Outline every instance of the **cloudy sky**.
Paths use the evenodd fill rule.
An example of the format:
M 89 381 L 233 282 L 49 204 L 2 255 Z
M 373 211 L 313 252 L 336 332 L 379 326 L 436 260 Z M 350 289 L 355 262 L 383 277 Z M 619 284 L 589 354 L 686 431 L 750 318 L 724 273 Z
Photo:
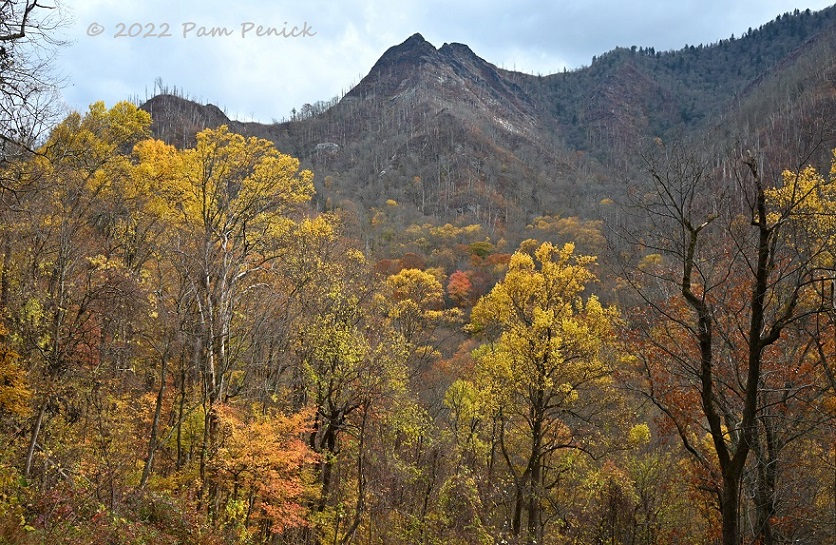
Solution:
M 466 43 L 479 56 L 500 67 L 531 73 L 547 74 L 588 65 L 593 57 L 619 46 L 644 46 L 667 50 L 738 36 L 796 8 L 818 10 L 830 5 L 834 0 L 454 0 L 236 0 L 181 0 L 175 3 L 165 0 L 61 0 L 68 22 L 63 32 L 70 45 L 59 49 L 57 63 L 65 79 L 64 98 L 69 108 L 82 110 L 98 99 L 110 105 L 118 100 L 153 96 L 157 80 L 199 101 L 215 103 L 234 118 L 267 122 L 288 117 L 292 108 L 342 95 L 363 77 L 385 50 L 418 32 L 437 47 L 450 42 Z

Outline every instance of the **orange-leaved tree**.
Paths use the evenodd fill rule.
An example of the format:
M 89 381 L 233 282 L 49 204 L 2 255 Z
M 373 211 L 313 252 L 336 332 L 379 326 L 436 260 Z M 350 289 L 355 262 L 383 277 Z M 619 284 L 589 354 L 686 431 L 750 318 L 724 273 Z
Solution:
M 659 140 L 646 158 L 647 184 L 632 193 L 636 221 L 624 234 L 634 246 L 622 275 L 640 299 L 627 333 L 642 381 L 632 384 L 656 405 L 696 465 L 701 488 L 712 492 L 720 515 L 722 544 L 735 545 L 741 541 L 741 493 L 751 454 L 755 467 L 753 539 L 776 543 L 776 483 L 787 457 L 780 452 L 793 440 L 813 429 L 803 423 L 822 390 L 811 360 L 817 345 L 811 324 L 832 307 L 821 286 L 830 284 L 833 274 L 831 237 L 813 234 L 832 220 L 836 194 L 832 184 L 803 167 L 768 178 L 759 157 L 745 151 L 726 163 L 701 154 L 682 141 L 668 145 Z

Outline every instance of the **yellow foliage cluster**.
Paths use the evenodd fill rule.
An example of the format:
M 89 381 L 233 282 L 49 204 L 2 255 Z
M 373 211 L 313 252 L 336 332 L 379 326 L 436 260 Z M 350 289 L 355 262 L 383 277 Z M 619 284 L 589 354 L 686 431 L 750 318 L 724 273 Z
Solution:
M 0 343 L 0 411 L 12 414 L 21 417 L 27 417 L 31 411 L 29 403 L 32 393 L 28 383 L 26 370 L 21 366 L 19 355 L 8 347 L 5 343 Z M 5 335 L 5 331 L 0 325 L 0 335 Z
M 530 231 L 537 232 L 537 237 L 541 239 L 556 239 L 562 241 L 570 241 L 589 250 L 600 250 L 606 247 L 606 242 L 602 233 L 603 229 L 603 222 L 599 220 L 584 220 L 575 216 L 563 217 L 556 214 L 536 217 L 526 228 Z
M 474 351 L 481 390 L 490 391 L 498 403 L 507 403 L 506 410 L 521 403 L 526 407 L 517 408 L 524 413 L 529 405 L 539 403 L 546 407 L 570 406 L 578 400 L 580 386 L 606 380 L 609 362 L 604 349 L 612 336 L 617 317 L 615 310 L 603 307 L 595 296 L 590 296 L 584 301 L 582 296 L 587 286 L 595 277 L 591 270 L 596 258 L 575 255 L 572 243 L 559 248 L 545 242 L 534 251 L 534 255 L 518 251 L 512 256 L 506 276 L 473 308 L 469 330 L 484 336 L 490 341 Z

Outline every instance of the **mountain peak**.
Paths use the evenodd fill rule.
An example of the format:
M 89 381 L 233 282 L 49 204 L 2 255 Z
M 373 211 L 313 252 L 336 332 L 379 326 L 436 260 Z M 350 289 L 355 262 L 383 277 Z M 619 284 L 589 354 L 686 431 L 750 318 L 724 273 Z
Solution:
M 492 119 L 502 119 L 505 129 L 518 133 L 532 128 L 534 115 L 533 104 L 525 91 L 509 78 L 501 76 L 497 68 L 474 53 L 467 45 L 459 43 L 446 43 L 438 50 L 417 32 L 400 44 L 389 48 L 375 64 L 367 76 L 345 96 L 351 100 L 373 98 L 394 100 L 420 96 L 435 104 L 433 110 L 440 111 L 452 104 L 464 105 L 456 110 L 463 115 L 465 110 L 479 110 L 479 116 Z
M 424 42 L 429 43 L 420 33 L 416 32 L 405 41 L 402 45 L 412 42 L 415 43 L 422 43 Z
M 450 55 L 464 55 L 476 57 L 475 53 L 465 44 L 453 42 L 454 43 L 447 43 L 443 44 L 439 51 L 440 53 Z
M 415 33 L 402 43 L 391 47 L 382 55 L 372 68 L 367 76 L 363 78 L 359 84 L 345 96 L 352 97 L 383 96 L 391 97 L 398 93 L 404 81 L 412 79 L 420 70 L 421 66 L 428 63 L 437 65 L 441 60 L 438 50 L 419 33 Z
M 480 80 L 496 81 L 495 67 L 475 54 L 467 45 L 460 43 L 446 43 L 438 50 L 419 33 L 415 33 L 403 42 L 388 49 L 374 65 L 367 76 L 346 95 L 354 98 L 375 96 L 394 97 L 411 88 L 415 88 L 450 80 L 451 75 L 471 81 Z
M 390 64 L 394 64 L 406 61 L 416 62 L 422 59 L 427 60 L 432 59 L 437 57 L 438 52 L 434 46 L 429 42 L 419 33 L 415 33 L 406 40 L 400 44 L 389 48 L 382 56 L 373 68 L 372 73 L 379 64 L 385 66 Z

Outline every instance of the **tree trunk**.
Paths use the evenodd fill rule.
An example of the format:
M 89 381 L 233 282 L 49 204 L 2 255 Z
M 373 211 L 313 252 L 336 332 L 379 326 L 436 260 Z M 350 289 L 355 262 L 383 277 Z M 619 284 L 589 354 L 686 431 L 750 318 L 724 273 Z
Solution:
M 514 513 L 513 514 L 511 530 L 514 536 L 519 536 L 521 532 L 522 513 L 524 501 L 524 491 L 525 483 L 520 481 L 516 488 Z
M 528 467 L 520 476 L 516 472 L 511 461 L 504 442 L 505 426 L 504 422 L 502 422 L 498 433 L 500 450 L 506 464 L 514 479 L 515 493 L 514 509 L 511 522 L 511 527 L 512 535 L 516 538 L 520 536 L 522 528 L 522 515 L 525 498 L 525 492 L 530 474 Z M 500 413 L 500 420 L 502 419 Z
M 349 545 L 353 540 L 365 512 L 366 492 L 365 459 L 366 455 L 365 446 L 365 436 L 367 421 L 368 405 L 364 404 L 362 408 L 362 414 L 358 437 L 359 441 L 358 448 L 357 471 L 357 497 L 354 516 L 341 541 L 341 545 Z
M 25 462 L 24 472 L 23 476 L 28 479 L 30 475 L 40 430 L 42 426 L 48 402 L 46 398 L 41 405 L 35 422 L 33 426 L 31 434 Z
M 532 445 L 529 465 L 530 471 L 530 482 L 527 513 L 528 517 L 527 526 L 527 543 L 532 544 L 541 542 L 542 529 L 542 520 L 540 490 L 542 475 L 542 432 L 543 420 L 539 415 L 540 411 L 538 407 L 538 416 L 535 417 L 532 429 Z M 543 393 L 539 391 L 539 398 L 543 399 Z
M 146 459 L 139 485 L 140 489 L 144 488 L 152 470 L 153 466 L 154 458 L 157 447 L 159 423 L 160 423 L 163 403 L 165 394 L 167 377 L 167 358 L 164 354 L 161 359 L 160 386 L 156 398 L 154 415 L 151 428 Z
M 338 416 L 336 419 L 332 417 L 326 427 L 320 446 L 319 452 L 325 452 L 321 468 L 321 486 L 320 499 L 318 507 L 318 511 L 322 512 L 326 508 L 330 492 L 337 447 L 337 431 L 342 423 Z
M 766 446 L 765 452 L 760 435 L 756 436 L 753 448 L 756 458 L 755 462 L 757 467 L 755 488 L 754 492 L 756 515 L 756 540 L 762 545 L 775 545 L 776 537 L 772 525 L 772 520 L 776 513 L 775 504 L 775 496 L 778 461 L 778 447 L 773 429 L 768 414 L 763 414 L 759 420 L 763 427 Z
M 0 309 L 4 309 L 8 308 L 9 280 L 9 270 L 11 266 L 12 248 L 10 237 L 4 237 L 3 250 L 3 258 L 2 271 L 0 271 Z
M 186 462 L 183 452 L 183 447 L 182 426 L 185 415 L 186 393 L 186 371 L 184 366 L 180 373 L 180 397 L 178 409 L 177 427 L 176 434 L 176 467 L 178 470 L 182 469 Z
M 739 525 L 740 487 L 740 477 L 735 474 L 724 474 L 721 503 L 722 545 L 740 545 L 742 542 Z

